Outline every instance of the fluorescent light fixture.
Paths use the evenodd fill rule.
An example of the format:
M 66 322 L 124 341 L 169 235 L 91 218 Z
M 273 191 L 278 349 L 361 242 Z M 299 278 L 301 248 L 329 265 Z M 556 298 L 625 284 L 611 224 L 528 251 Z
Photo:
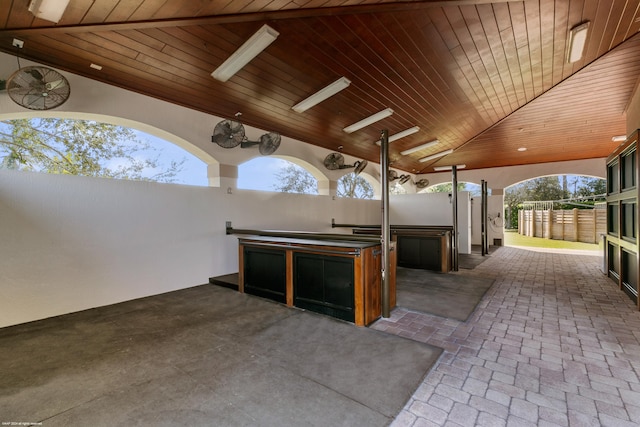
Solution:
M 260 53 L 278 37 L 279 32 L 265 24 L 225 61 L 211 74 L 214 78 L 225 83 L 230 78 Z
M 454 166 L 440 166 L 438 167 L 434 167 L 434 171 L 443 171 L 452 170 L 452 167 Z M 462 169 L 466 168 L 466 165 L 464 164 L 460 164 L 462 165 L 456 165 L 457 170 L 458 169 Z
M 612 137 L 612 142 L 623 142 L 627 140 L 626 135 L 618 135 L 620 136 L 616 136 Z
M 388 137 L 388 142 L 390 143 L 399 139 L 410 135 L 418 132 L 421 129 L 417 126 L 413 127 L 405 130 Z M 380 145 L 381 144 L 380 140 L 377 140 L 375 144 Z
M 582 58 L 587 36 L 589 24 L 589 21 L 588 21 L 575 27 L 570 30 L 568 47 L 567 60 L 570 63 L 574 63 Z
M 345 89 L 350 85 L 351 81 L 345 77 L 341 77 L 341 78 L 332 83 L 309 97 L 302 101 L 292 107 L 293 110 L 299 113 L 305 112 L 305 111 L 332 96 Z
M 28 9 L 32 14 L 38 18 L 57 23 L 61 18 L 70 0 L 31 0 Z
M 439 140 L 434 140 L 420 145 L 400 152 L 401 155 L 408 155 L 424 149 L 429 148 L 438 144 L 439 144 Z
M 351 125 L 344 128 L 343 131 L 349 134 L 361 129 L 372 124 L 376 122 L 392 115 L 394 111 L 390 108 L 386 108 L 386 109 L 374 114 Z
M 449 149 L 423 158 L 419 159 L 419 162 L 425 162 L 445 156 L 449 154 L 453 153 L 453 149 Z

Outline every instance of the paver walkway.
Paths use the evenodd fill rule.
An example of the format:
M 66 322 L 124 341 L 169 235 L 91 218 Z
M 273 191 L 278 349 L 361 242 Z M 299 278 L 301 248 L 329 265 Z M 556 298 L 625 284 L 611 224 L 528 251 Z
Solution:
M 466 323 L 402 309 L 394 309 L 390 318 L 378 320 L 372 327 L 445 348 L 444 353 L 393 423 L 392 427 L 453 426 L 640 426 L 640 313 L 633 302 L 601 272 L 601 257 L 538 252 L 514 248 L 504 247 L 491 254 L 489 259 L 473 270 L 462 270 L 453 274 L 491 276 L 497 280 Z

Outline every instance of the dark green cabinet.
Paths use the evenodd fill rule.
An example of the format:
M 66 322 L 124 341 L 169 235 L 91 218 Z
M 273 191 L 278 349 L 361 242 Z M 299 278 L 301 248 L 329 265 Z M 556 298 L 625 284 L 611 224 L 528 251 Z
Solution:
M 640 261 L 638 239 L 638 198 L 638 131 L 636 131 L 607 158 L 607 233 L 605 253 L 608 276 L 640 307 L 638 276 Z

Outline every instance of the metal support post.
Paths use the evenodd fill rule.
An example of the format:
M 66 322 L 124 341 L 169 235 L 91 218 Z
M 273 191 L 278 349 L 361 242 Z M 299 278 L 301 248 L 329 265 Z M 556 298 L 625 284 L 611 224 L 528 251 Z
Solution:
M 452 203 L 453 231 L 452 229 L 453 236 L 452 240 L 453 244 L 452 259 L 452 271 L 458 271 L 458 258 L 459 250 L 458 227 L 458 208 L 457 203 L 458 199 L 457 194 L 457 188 L 458 184 L 457 177 L 457 167 L 455 164 L 452 168 Z
M 388 174 L 389 170 L 388 153 L 388 130 L 384 129 L 381 133 L 380 146 L 381 159 L 380 163 L 381 167 L 382 186 L 381 197 L 382 219 L 381 235 L 382 253 L 382 269 L 381 273 L 382 283 L 382 318 L 390 318 L 390 290 L 389 277 L 390 263 L 389 259 L 390 249 L 390 232 L 389 209 L 389 185 Z

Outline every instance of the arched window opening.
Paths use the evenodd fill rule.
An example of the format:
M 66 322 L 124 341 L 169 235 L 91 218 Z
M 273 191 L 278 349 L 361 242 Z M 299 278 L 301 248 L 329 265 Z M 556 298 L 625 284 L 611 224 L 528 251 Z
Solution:
M 81 120 L 66 118 L 31 118 L 0 121 L 0 168 L 16 170 L 95 177 L 207 186 L 207 164 L 171 142 L 131 128 L 90 120 Z
M 389 193 L 392 194 L 397 195 L 404 194 L 408 194 L 408 191 L 398 182 L 391 182 L 389 186 Z
M 352 172 L 341 177 L 338 181 L 336 195 L 339 197 L 369 199 L 374 199 L 374 190 L 370 183 L 363 177 Z
M 530 179 L 506 187 L 504 193 L 505 215 L 505 228 L 518 230 L 518 210 L 525 209 L 529 206 L 535 207 L 540 206 L 545 206 L 544 210 L 589 209 L 603 207 L 606 193 L 606 180 L 598 177 L 571 175 L 554 175 Z
M 477 197 L 481 196 L 481 186 L 477 184 L 473 183 L 465 182 L 458 182 L 457 191 L 469 191 L 472 197 Z M 452 193 L 452 182 L 445 182 L 447 183 L 442 183 L 431 186 L 419 191 L 419 193 L 432 193 L 443 192 Z
M 303 194 L 318 194 L 318 181 L 312 174 L 302 167 L 290 161 L 278 158 L 270 157 L 257 157 L 238 166 L 238 188 L 251 190 L 270 191 Z

